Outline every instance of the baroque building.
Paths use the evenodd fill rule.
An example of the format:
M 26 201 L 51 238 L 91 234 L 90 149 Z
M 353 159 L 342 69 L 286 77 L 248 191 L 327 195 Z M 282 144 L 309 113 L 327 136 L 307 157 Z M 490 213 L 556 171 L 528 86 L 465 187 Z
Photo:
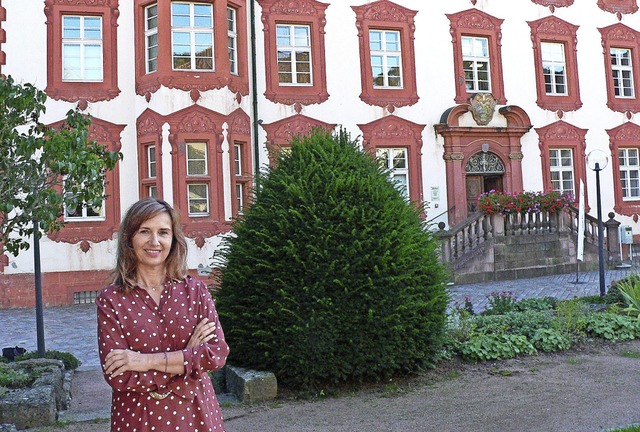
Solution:
M 254 176 L 295 136 L 319 127 L 330 130 L 340 126 L 359 138 L 364 149 L 380 157 L 409 201 L 426 204 L 426 220 L 454 227 L 474 211 L 477 196 L 491 190 L 510 192 L 555 190 L 577 194 L 580 180 L 586 185 L 587 203 L 595 203 L 595 174 L 587 168 L 585 156 L 595 148 L 607 152 L 610 162 L 601 174 L 604 213 L 615 212 L 618 220 L 638 231 L 640 210 L 640 16 L 636 0 L 339 0 L 44 0 L 38 1 L 0 0 L 0 73 L 35 85 L 48 93 L 46 122 L 54 127 L 73 106 L 92 116 L 91 138 L 124 154 L 124 158 L 108 176 L 102 208 L 65 209 L 65 228 L 41 240 L 45 305 L 88 303 L 105 283 L 114 261 L 116 234 L 122 212 L 140 197 L 155 196 L 169 201 L 180 211 L 189 243 L 189 267 L 205 276 L 222 237 L 230 232 L 233 219 L 250 203 Z M 2 308 L 28 306 L 34 304 L 32 255 L 28 252 L 18 256 L 0 255 L 0 304 Z

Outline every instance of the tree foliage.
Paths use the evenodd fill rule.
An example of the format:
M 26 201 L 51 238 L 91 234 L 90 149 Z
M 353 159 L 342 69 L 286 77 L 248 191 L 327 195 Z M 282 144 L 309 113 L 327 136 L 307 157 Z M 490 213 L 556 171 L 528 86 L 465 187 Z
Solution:
M 282 383 L 309 389 L 352 381 L 377 380 L 402 372 L 416 371 L 431 364 L 439 349 L 444 329 L 447 297 L 443 283 L 444 273 L 436 252 L 437 242 L 425 228 L 415 204 L 407 202 L 389 180 L 389 176 L 369 154 L 363 152 L 343 133 L 337 136 L 317 131 L 308 138 L 293 140 L 291 148 L 263 178 L 254 203 L 235 227 L 223 250 L 223 266 L 215 295 L 227 339 L 232 348 L 230 362 L 240 366 L 273 371 Z
M 0 80 L 0 240 L 5 248 L 14 255 L 30 247 L 26 239 L 33 234 L 33 220 L 37 220 L 42 228 L 47 232 L 59 229 L 63 223 L 61 216 L 66 205 L 75 208 L 80 202 L 100 208 L 104 195 L 105 171 L 114 168 L 121 156 L 120 152 L 112 152 L 94 141 L 88 141 L 88 129 L 91 119 L 74 110 L 68 111 L 63 127 L 55 130 L 48 127 L 39 120 L 45 112 L 46 93 L 29 84 L 17 84 L 10 76 Z

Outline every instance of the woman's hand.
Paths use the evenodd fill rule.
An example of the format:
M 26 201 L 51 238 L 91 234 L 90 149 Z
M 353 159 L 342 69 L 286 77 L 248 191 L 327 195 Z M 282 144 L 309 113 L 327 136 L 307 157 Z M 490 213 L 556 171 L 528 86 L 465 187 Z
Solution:
M 202 344 L 206 343 L 210 340 L 215 336 L 216 326 L 214 322 L 210 323 L 208 318 L 203 318 L 198 324 L 195 328 L 193 333 L 190 339 L 187 344 L 187 348 L 192 348 Z
M 144 354 L 134 351 L 126 349 L 115 349 L 106 355 L 104 369 L 106 374 L 116 377 L 128 371 L 145 372 L 149 370 L 149 365 L 145 358 Z

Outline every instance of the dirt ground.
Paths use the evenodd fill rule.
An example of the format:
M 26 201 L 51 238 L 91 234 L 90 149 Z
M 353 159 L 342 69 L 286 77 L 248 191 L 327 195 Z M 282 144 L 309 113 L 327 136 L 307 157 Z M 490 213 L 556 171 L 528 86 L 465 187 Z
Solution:
M 272 403 L 250 407 L 233 406 L 224 408 L 226 432 L 356 432 L 397 431 L 478 432 L 491 431 L 596 432 L 640 422 L 640 341 L 619 344 L 591 343 L 565 353 L 540 355 L 510 360 L 477 364 L 446 362 L 435 370 L 410 379 L 390 382 L 383 385 L 316 401 L 299 401 L 292 399 L 280 399 Z M 54 428 L 30 429 L 39 432 L 105 432 L 109 430 L 109 423 L 104 420 L 76 423 Z M 81 397 L 86 405 L 104 398 L 104 391 L 98 391 L 92 396 Z

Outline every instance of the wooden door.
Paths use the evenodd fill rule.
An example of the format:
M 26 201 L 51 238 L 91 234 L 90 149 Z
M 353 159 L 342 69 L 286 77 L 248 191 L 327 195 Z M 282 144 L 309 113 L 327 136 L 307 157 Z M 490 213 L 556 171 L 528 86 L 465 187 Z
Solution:
M 475 211 L 478 197 L 483 193 L 484 181 L 483 176 L 477 175 L 466 175 L 466 188 L 467 208 L 467 212 L 471 213 Z

